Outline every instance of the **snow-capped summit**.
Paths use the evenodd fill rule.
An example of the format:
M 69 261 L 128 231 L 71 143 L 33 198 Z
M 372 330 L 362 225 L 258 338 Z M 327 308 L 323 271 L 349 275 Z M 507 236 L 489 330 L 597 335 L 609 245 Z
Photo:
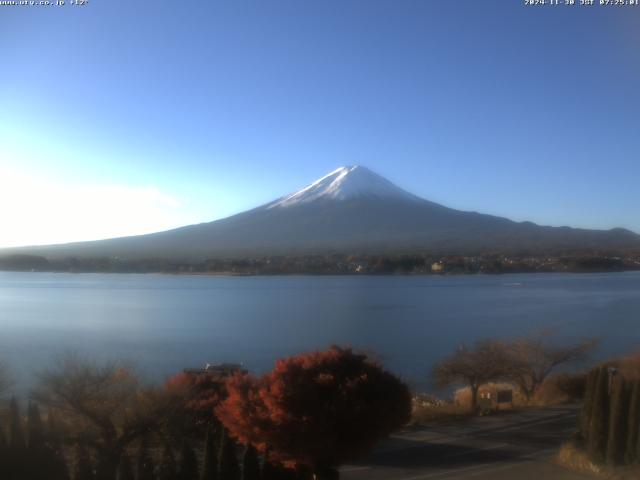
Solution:
M 290 207 L 320 200 L 347 200 L 362 197 L 371 197 L 388 199 L 393 198 L 414 201 L 420 199 L 414 195 L 400 188 L 384 178 L 363 166 L 356 165 L 340 167 L 296 192 L 281 198 L 268 205 L 267 208 Z

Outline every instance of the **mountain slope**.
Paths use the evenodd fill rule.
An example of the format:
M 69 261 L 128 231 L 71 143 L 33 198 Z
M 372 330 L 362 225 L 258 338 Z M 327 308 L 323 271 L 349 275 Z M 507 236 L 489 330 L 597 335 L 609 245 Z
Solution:
M 588 230 L 563 227 L 542 227 L 529 222 L 517 223 L 501 217 L 454 210 L 420 198 L 405 191 L 364 167 L 354 166 L 340 168 L 302 189 L 260 207 L 220 220 L 152 234 L 98 241 L 19 249 L 20 253 L 36 254 L 51 257 L 75 256 L 82 257 L 115 256 L 123 258 L 165 257 L 175 259 L 340 253 L 394 253 L 431 251 L 451 254 L 583 251 L 617 251 L 640 248 L 640 236 L 623 229 L 603 230 Z

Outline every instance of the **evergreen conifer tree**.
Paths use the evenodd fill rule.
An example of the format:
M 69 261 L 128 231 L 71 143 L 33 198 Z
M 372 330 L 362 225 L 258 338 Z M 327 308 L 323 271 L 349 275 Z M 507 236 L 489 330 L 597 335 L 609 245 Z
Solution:
M 628 390 L 626 382 L 622 378 L 618 378 L 613 384 L 611 395 L 611 403 L 606 458 L 607 463 L 611 465 L 617 465 L 623 462 L 626 449 L 627 431 L 628 397 Z
M 607 443 L 609 412 L 609 373 L 607 367 L 599 367 L 594 394 L 592 412 L 589 430 L 587 449 L 588 456 L 593 461 L 597 463 L 603 463 L 605 458 Z
M 243 456 L 242 467 L 242 480 L 260 480 L 261 475 L 260 469 L 260 465 L 257 450 L 250 444 L 246 446 Z
M 221 441 L 221 445 L 219 451 L 219 475 L 222 480 L 241 480 L 241 473 L 238 459 L 236 442 L 228 436 L 227 432 L 223 430 Z
M 625 457 L 625 463 L 629 464 L 637 462 L 637 457 L 636 446 L 638 442 L 638 438 L 640 427 L 640 381 L 635 381 L 632 386 L 629 409 L 627 439 Z
M 118 464 L 117 480 L 135 480 L 133 469 L 129 455 L 125 452 L 121 455 L 119 465 Z
M 219 477 L 218 472 L 218 452 L 213 429 L 210 427 L 207 431 L 205 440 L 204 449 L 203 466 L 202 464 L 201 480 L 218 480 Z
M 198 473 L 198 467 L 197 458 L 193 449 L 187 440 L 183 440 L 180 457 L 179 472 L 178 470 L 180 480 L 199 480 Z

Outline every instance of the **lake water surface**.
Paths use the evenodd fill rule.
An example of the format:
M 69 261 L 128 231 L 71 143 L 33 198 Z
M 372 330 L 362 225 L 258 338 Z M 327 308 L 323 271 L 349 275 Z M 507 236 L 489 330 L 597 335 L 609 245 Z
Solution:
M 34 373 L 48 366 L 58 354 L 70 349 L 100 359 L 124 358 L 135 361 L 150 377 L 159 378 L 189 366 L 199 366 L 207 362 L 242 362 L 252 371 L 260 372 L 271 368 L 276 358 L 337 343 L 377 352 L 380 361 L 417 387 L 424 387 L 431 366 L 461 343 L 489 337 L 507 338 L 551 327 L 560 338 L 601 337 L 599 358 L 631 351 L 640 345 L 640 272 L 597 274 L 537 274 L 482 276 L 352 276 L 332 277 L 310 276 L 240 277 L 95 274 L 14 273 L 0 272 L 0 357 L 8 362 L 23 388 L 30 383 Z

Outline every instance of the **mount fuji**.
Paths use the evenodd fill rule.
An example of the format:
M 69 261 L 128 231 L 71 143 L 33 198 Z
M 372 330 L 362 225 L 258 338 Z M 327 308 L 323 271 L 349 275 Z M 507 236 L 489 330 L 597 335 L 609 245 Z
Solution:
M 282 255 L 373 253 L 409 253 L 476 254 L 490 253 L 531 254 L 585 251 L 614 252 L 640 248 L 640 235 L 624 229 L 598 230 L 540 226 L 529 222 L 516 222 L 500 217 L 451 209 L 413 195 L 363 166 L 348 166 L 339 168 L 298 191 L 251 210 L 212 222 L 187 226 L 158 233 L 96 241 L 5 250 L 0 253 L 24 253 L 56 258 L 72 256 L 78 257 L 163 258 L 181 260 Z

